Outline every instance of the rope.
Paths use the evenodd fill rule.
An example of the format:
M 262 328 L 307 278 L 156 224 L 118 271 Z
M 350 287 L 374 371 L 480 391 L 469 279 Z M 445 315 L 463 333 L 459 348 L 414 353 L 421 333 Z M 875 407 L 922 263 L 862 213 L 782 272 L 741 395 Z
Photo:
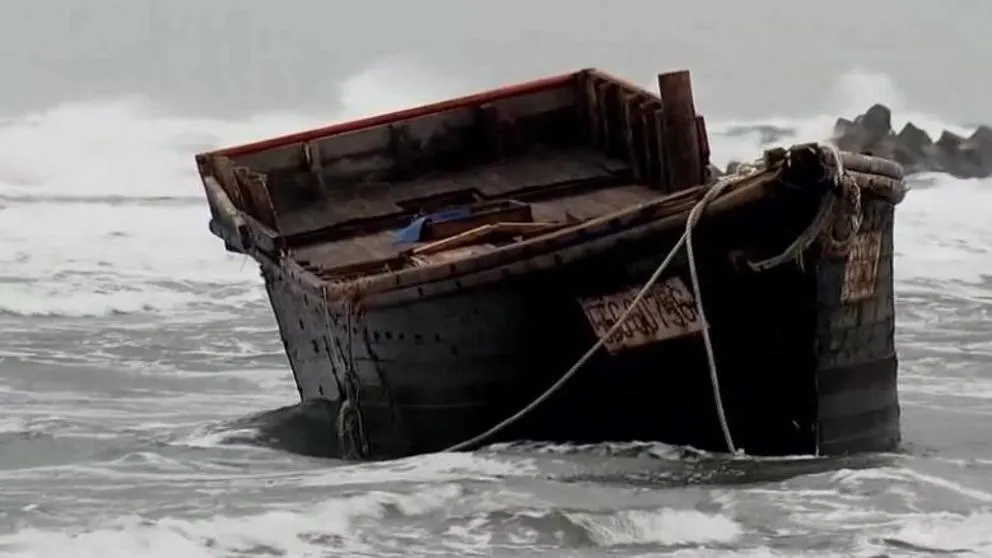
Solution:
M 709 201 L 708 196 L 704 196 L 702 200 L 694 206 L 689 215 L 684 235 L 692 288 L 695 293 L 696 306 L 702 326 L 702 335 L 708 364 L 712 393 L 718 419 L 725 444 L 730 454 L 737 453 L 726 417 L 722 399 L 714 351 L 702 301 L 701 291 L 692 239 L 692 233 L 705 208 Z
M 623 324 L 672 262 L 682 246 L 686 245 L 689 259 L 691 280 L 696 294 L 697 307 L 703 327 L 702 331 L 710 370 L 710 377 L 721 428 L 728 449 L 732 454 L 736 451 L 725 416 L 720 391 L 715 359 L 703 310 L 699 287 L 699 283 L 691 246 L 691 233 L 708 204 L 740 179 L 740 175 L 731 175 L 723 178 L 707 190 L 701 199 L 692 209 L 686 222 L 685 230 L 672 249 L 643 286 L 628 307 L 606 333 L 553 384 L 532 402 L 511 416 L 484 432 L 472 438 L 456 444 L 442 451 L 449 452 L 461 451 L 481 443 L 512 425 L 553 395 L 576 374 L 603 345 Z
M 828 179 L 840 193 L 829 193 L 824 196 L 815 216 L 810 224 L 790 245 L 777 255 L 759 261 L 746 261 L 752 271 L 761 272 L 781 265 L 791 260 L 797 261 L 800 267 L 803 268 L 803 255 L 817 239 L 824 243 L 827 252 L 836 255 L 844 255 L 849 251 L 861 227 L 861 188 L 847 172 L 842 155 L 837 147 L 832 144 L 821 144 L 821 154 L 829 153 L 832 161 L 826 161 L 826 167 L 829 171 Z M 834 234 L 842 218 L 847 220 L 846 227 L 848 231 L 845 237 L 838 239 Z M 837 207 L 837 199 L 842 196 L 849 207 L 847 212 L 839 211 Z

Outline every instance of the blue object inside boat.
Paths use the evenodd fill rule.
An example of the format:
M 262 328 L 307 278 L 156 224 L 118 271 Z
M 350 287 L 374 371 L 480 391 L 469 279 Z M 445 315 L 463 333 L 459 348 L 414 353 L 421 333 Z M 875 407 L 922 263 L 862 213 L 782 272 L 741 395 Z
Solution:
M 396 243 L 414 243 L 422 241 L 423 228 L 427 222 L 443 222 L 459 220 L 471 217 L 472 213 L 469 208 L 454 208 L 419 216 L 413 220 L 410 224 L 396 232 Z

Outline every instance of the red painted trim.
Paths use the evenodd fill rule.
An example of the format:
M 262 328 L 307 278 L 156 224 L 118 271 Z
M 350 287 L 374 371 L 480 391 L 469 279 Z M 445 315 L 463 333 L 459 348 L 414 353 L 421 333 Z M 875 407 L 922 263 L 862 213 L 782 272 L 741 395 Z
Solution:
M 245 144 L 221 149 L 203 154 L 210 155 L 239 156 L 266 150 L 292 143 L 308 141 L 317 138 L 395 122 L 468 106 L 478 105 L 504 98 L 534 93 L 562 86 L 574 79 L 580 72 L 573 72 L 495 89 L 479 93 L 389 113 L 374 116 Z

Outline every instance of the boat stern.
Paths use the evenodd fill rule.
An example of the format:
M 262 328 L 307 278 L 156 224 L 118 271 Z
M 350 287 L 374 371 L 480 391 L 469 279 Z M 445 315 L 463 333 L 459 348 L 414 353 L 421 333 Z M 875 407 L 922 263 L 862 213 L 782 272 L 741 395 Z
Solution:
M 862 224 L 848 254 L 841 256 L 824 256 L 817 266 L 817 323 L 815 336 L 817 409 L 817 446 L 820 454 L 842 454 L 866 451 L 889 451 L 897 449 L 900 443 L 900 410 L 897 385 L 898 360 L 894 343 L 895 322 L 893 276 L 893 240 L 894 206 L 890 201 L 865 196 L 862 207 Z

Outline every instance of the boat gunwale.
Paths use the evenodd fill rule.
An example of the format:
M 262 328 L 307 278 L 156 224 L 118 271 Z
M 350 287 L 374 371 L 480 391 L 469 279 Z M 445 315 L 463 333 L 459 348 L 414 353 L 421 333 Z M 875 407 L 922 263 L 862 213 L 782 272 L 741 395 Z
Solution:
M 237 209 L 251 236 L 260 236 L 273 242 L 272 253 L 257 246 L 245 246 L 244 250 L 265 266 L 281 268 L 310 293 L 332 302 L 345 300 L 360 301 L 364 306 L 392 304 L 447 293 L 570 262 L 609 250 L 619 242 L 636 239 L 684 224 L 693 204 L 664 213 L 664 204 L 681 199 L 695 203 L 710 186 L 701 185 L 631 206 L 551 232 L 461 259 L 335 281 L 318 276 L 296 260 L 293 254 L 278 246 L 278 233 Z M 780 160 L 755 173 L 728 178 L 737 181 L 707 206 L 704 215 L 718 214 L 758 200 L 766 194 L 769 187 L 788 185 L 780 176 L 785 169 L 784 161 Z M 882 181 L 877 185 L 889 190 L 902 183 L 901 175 L 874 158 L 859 156 L 846 163 L 848 172 L 870 182 Z M 811 143 L 792 146 L 790 151 L 813 148 Z M 879 192 L 876 188 L 863 191 L 871 197 Z M 898 203 L 900 196 L 896 195 L 890 202 Z M 831 165 L 821 159 L 820 164 Z
M 590 68 L 570 72 L 485 90 L 462 96 L 362 118 L 332 124 L 325 126 L 268 138 L 253 142 L 239 144 L 199 153 L 195 156 L 198 160 L 215 156 L 238 157 L 278 148 L 295 143 L 305 142 L 422 117 L 458 109 L 485 104 L 503 99 L 521 96 L 559 88 L 574 82 L 583 75 L 590 74 L 609 76 L 604 72 Z M 621 80 L 610 75 L 610 79 Z M 647 91 L 643 93 L 656 96 Z
M 350 299 L 366 306 L 388 304 L 442 294 L 568 263 L 607 251 L 621 242 L 634 240 L 683 226 L 695 204 L 712 185 L 700 185 L 695 187 L 631 206 L 567 227 L 454 261 L 442 262 L 338 281 L 319 278 L 290 257 L 290 264 L 303 273 L 317 286 L 326 300 Z M 795 157 L 786 157 L 750 174 L 723 178 L 735 181 L 724 193 L 714 198 L 703 211 L 704 216 L 724 213 L 764 198 L 772 189 L 797 187 L 783 178 L 783 173 L 790 171 Z M 894 199 L 879 192 L 897 188 L 903 179 L 849 168 L 845 172 L 869 183 L 876 183 L 875 187 L 863 191 L 864 196 L 882 198 L 893 204 L 898 203 L 899 195 Z M 664 204 L 682 199 L 689 203 L 683 208 L 665 212 Z M 818 151 L 814 144 L 797 144 L 789 151 L 805 150 Z M 822 166 L 824 173 L 831 164 L 816 154 L 816 164 Z

